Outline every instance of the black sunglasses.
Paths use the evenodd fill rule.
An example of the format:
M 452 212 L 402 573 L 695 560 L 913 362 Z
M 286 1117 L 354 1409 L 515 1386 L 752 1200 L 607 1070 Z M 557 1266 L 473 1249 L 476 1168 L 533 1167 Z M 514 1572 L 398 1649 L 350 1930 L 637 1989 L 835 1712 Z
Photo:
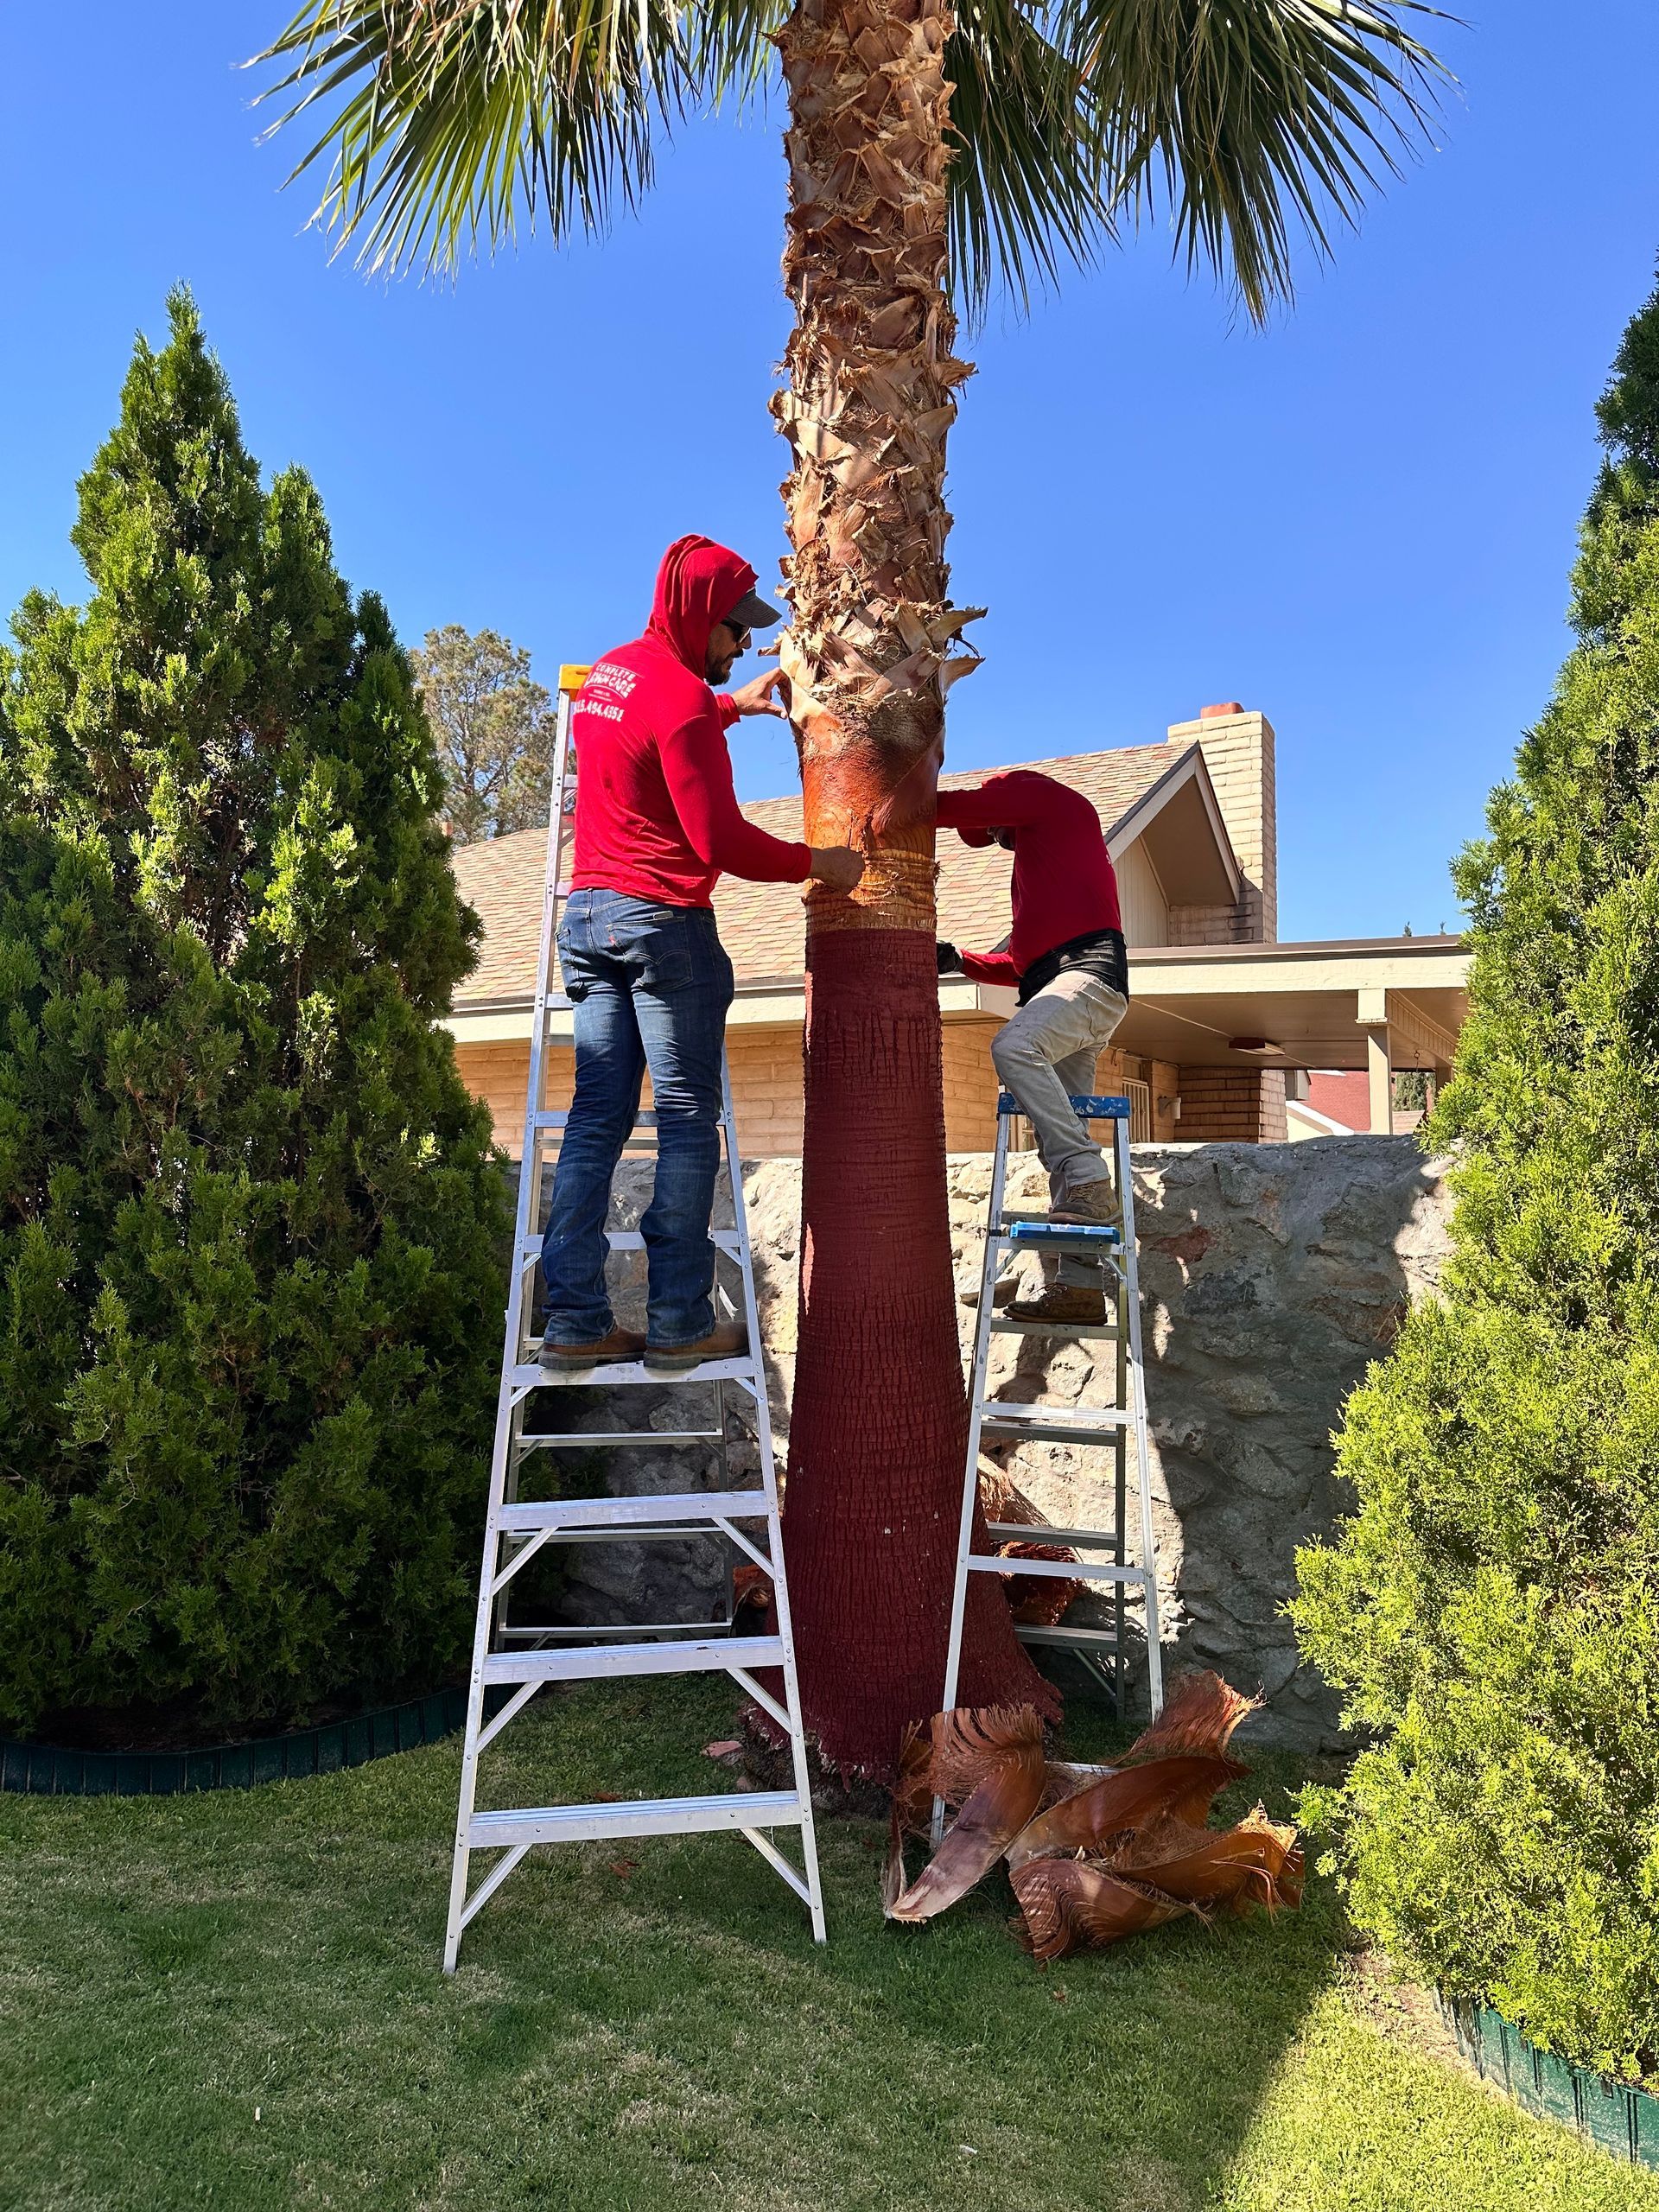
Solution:
M 748 648 L 751 639 L 751 630 L 731 618 L 722 618 L 722 623 L 735 641 L 735 649 L 738 655 L 745 653 Z

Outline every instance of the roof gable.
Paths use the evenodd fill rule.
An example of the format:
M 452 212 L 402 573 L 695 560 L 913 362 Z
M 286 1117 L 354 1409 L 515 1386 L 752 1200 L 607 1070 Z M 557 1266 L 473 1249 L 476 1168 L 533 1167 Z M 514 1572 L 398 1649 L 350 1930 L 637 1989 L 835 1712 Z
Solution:
M 479 911 L 486 932 L 480 966 L 458 995 L 458 1003 L 493 1003 L 531 996 L 540 927 L 547 834 L 544 826 L 463 846 L 454 855 L 461 894 Z M 789 885 L 749 883 L 723 876 L 714 897 L 721 934 L 740 981 L 800 978 L 804 967 L 804 916 L 798 892 Z M 1142 816 L 1161 783 L 1187 783 L 1173 772 L 1198 750 L 1160 744 L 1012 764 L 1055 776 L 1089 798 L 1097 810 L 1109 842 L 1131 815 Z M 1000 944 L 1010 927 L 1008 857 L 997 848 L 972 849 L 948 834 L 939 844 L 938 925 L 941 937 L 981 950 Z M 799 794 L 743 805 L 744 817 L 772 835 L 794 841 L 802 836 L 802 798 Z M 998 769 L 948 772 L 939 780 L 945 789 L 972 788 Z

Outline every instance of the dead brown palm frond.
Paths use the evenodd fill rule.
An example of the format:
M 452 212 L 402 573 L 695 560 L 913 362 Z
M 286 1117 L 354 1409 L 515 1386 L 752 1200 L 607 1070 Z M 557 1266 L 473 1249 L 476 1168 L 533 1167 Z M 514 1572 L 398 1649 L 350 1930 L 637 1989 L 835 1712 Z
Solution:
M 1141 1884 L 1122 1878 L 1097 1863 L 1073 1859 L 1033 1859 L 1012 1872 L 1011 1879 L 1022 1917 L 1013 1924 L 1016 1936 L 1042 1964 L 1078 1948 L 1102 1948 L 1193 1912 L 1192 1904 L 1162 1897 Z
M 982 1462 L 979 1482 L 981 1501 L 988 1521 L 1030 1528 L 1031 1537 L 998 1541 L 997 1555 L 1011 1561 L 1029 1559 L 1062 1563 L 1077 1561 L 1078 1555 L 1074 1548 L 1045 1541 L 1040 1532 L 1048 1525 L 1045 1516 L 1004 1469 L 992 1461 Z M 1085 1586 L 1082 1581 L 1044 1576 L 1010 1574 L 1002 1586 L 1014 1619 L 1029 1625 L 1052 1626 L 1058 1624 L 1072 1601 Z
M 1181 1916 L 1298 1905 L 1304 1866 L 1293 1827 L 1269 1821 L 1262 1806 L 1226 1831 L 1206 1825 L 1216 1796 L 1248 1770 L 1222 1750 L 1242 1719 L 1259 1705 L 1208 1673 L 1188 1677 L 1174 1689 L 1159 1724 L 1136 1741 L 1135 1763 L 1092 1775 L 1043 1758 L 1039 1717 L 1029 1708 L 953 1711 L 906 1732 L 893 1803 L 883 1898 L 888 1917 L 913 1922 L 937 1916 L 1004 1859 L 1023 1916 L 1015 1931 L 1039 1961 L 1119 1941 Z M 903 1861 L 904 1836 L 925 1827 L 935 1796 L 963 1808 L 929 1867 L 907 1888 Z
M 1262 1707 L 1263 1699 L 1236 1691 L 1213 1671 L 1185 1675 L 1173 1689 L 1158 1719 L 1139 1736 L 1123 1756 L 1125 1764 L 1152 1757 L 1165 1757 L 1182 1753 L 1221 1755 L 1239 1724 Z
M 1218 1792 L 1248 1770 L 1240 1764 L 1218 1757 L 1183 1756 L 1119 1770 L 1092 1782 L 1033 1819 L 1013 1847 L 1014 1863 L 1033 1856 L 1106 1848 L 1112 1839 L 1171 1813 L 1202 1822 Z
M 976 1712 L 960 1710 L 938 1718 L 947 1725 L 934 1734 L 928 1770 L 929 1793 L 961 1803 L 961 1810 L 934 1857 L 917 1881 L 887 1901 L 887 1916 L 901 1922 L 931 1919 L 966 1894 L 1001 1859 L 1011 1842 L 1030 1820 L 1042 1791 L 1045 1767 L 1040 1718 L 1029 1707 Z M 896 1854 L 902 1869 L 902 1841 L 896 1811 L 888 1875 Z

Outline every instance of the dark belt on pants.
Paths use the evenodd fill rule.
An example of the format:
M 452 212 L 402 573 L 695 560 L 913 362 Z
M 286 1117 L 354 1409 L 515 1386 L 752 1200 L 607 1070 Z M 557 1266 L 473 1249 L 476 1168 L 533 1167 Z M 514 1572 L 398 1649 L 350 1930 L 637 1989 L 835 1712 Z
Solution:
M 1083 934 L 1054 947 L 1033 962 L 1019 980 L 1018 1003 L 1022 1006 L 1065 971 L 1077 968 L 1093 975 L 1128 998 L 1126 943 L 1121 930 L 1110 929 Z

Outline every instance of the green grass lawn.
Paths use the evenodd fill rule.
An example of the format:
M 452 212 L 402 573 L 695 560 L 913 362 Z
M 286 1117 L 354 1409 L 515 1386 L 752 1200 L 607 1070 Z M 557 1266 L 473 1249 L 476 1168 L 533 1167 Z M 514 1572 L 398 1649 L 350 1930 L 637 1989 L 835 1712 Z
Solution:
M 454 1980 L 438 1973 L 459 1740 L 328 1778 L 172 1801 L 0 1799 L 0 2206 L 47 2212 L 196 2206 L 635 2212 L 957 2206 L 1044 2212 L 1185 2212 L 1193 2207 L 1593 2212 L 1659 2207 L 1659 2178 L 1634 2174 L 1507 2105 L 1389 2028 L 1356 1977 L 1331 1887 L 1315 1878 L 1300 1916 L 1174 1929 L 1038 1972 L 1005 1931 L 1010 1898 L 995 1884 L 931 1928 L 888 1929 L 878 1904 L 881 1833 L 863 1821 L 821 1827 L 832 1941 L 815 1950 L 798 1904 L 737 1837 L 601 1845 L 534 1855 L 472 1927 Z M 699 1747 L 730 1727 L 732 1693 L 696 1680 L 550 1695 L 493 1754 L 493 1802 L 721 1787 Z M 1294 1769 L 1263 1758 L 1257 1773 L 1271 1810 L 1283 1810 Z

